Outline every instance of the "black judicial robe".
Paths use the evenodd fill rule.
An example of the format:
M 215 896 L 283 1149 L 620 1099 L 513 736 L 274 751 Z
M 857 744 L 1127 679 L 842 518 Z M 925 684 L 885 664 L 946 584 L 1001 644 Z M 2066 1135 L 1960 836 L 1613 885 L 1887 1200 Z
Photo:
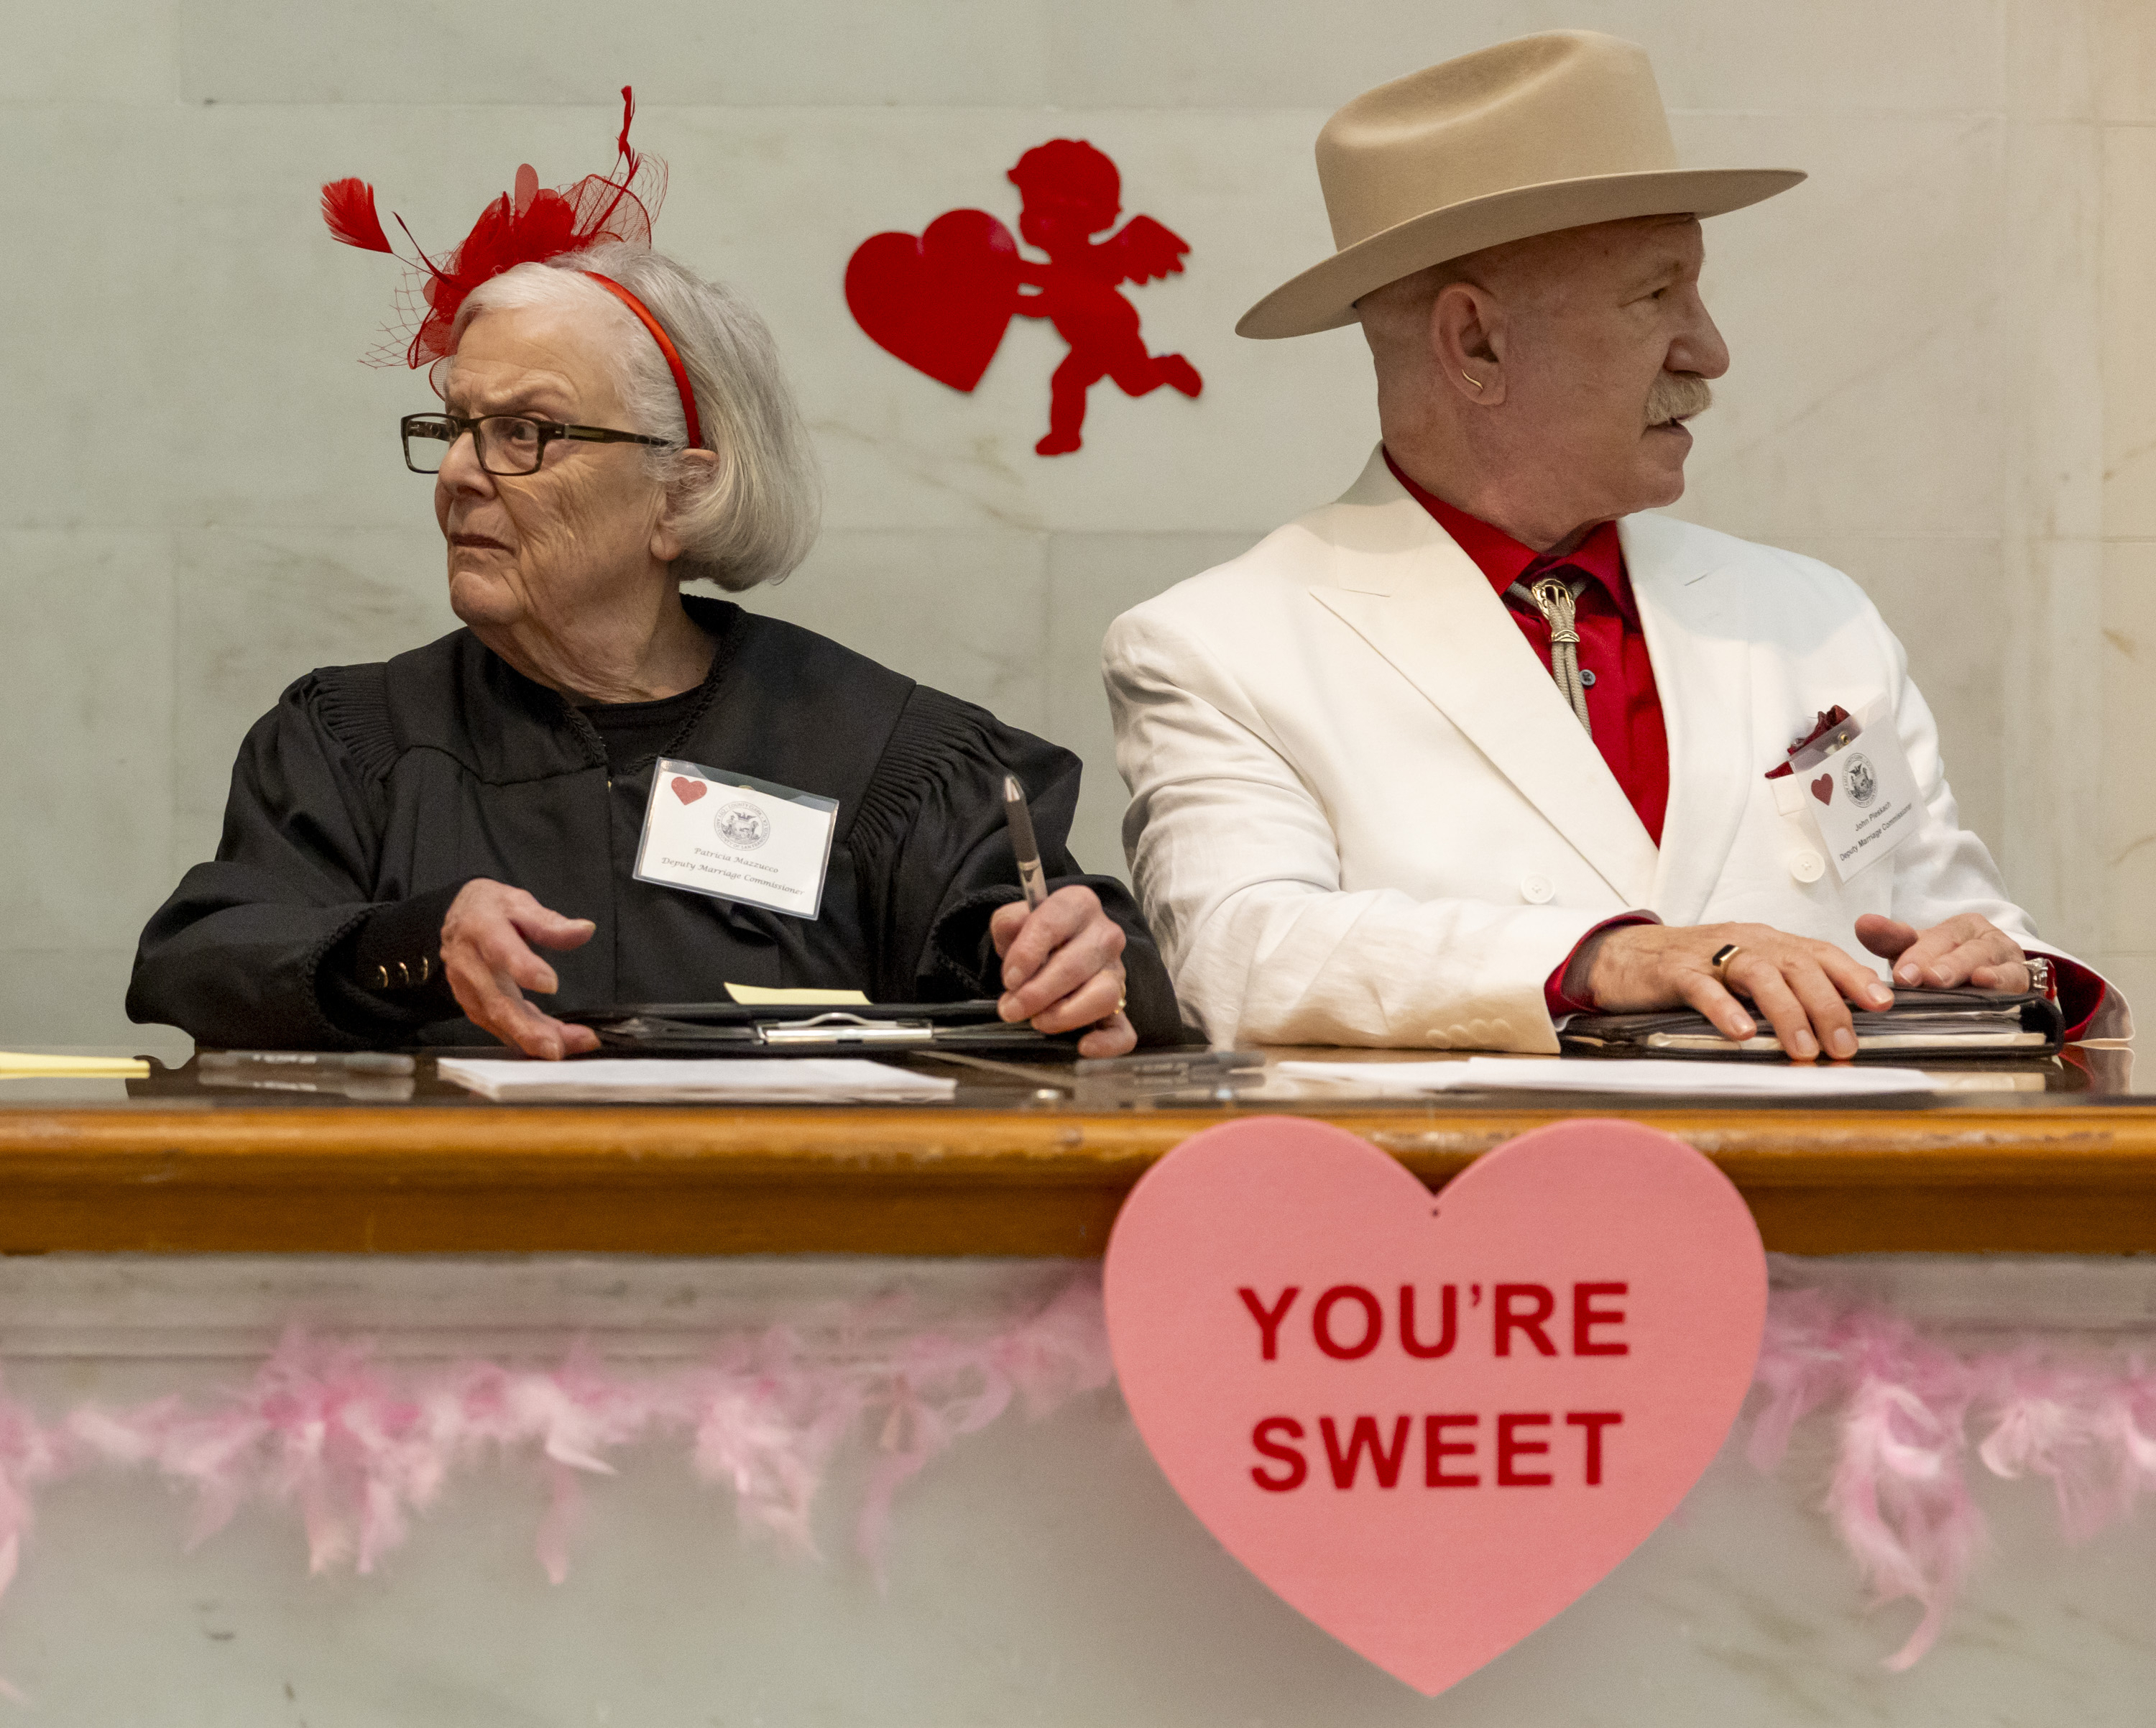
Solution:
M 246 738 L 237 760 L 217 859 L 192 867 L 143 931 L 126 1005 L 132 1020 L 174 1024 L 213 1047 L 347 1047 L 492 1041 L 462 1017 L 438 974 L 418 989 L 367 989 L 376 963 L 433 955 L 448 903 L 465 881 L 483 877 L 526 889 L 551 910 L 598 925 L 583 948 L 544 953 L 562 987 L 537 1004 L 550 1013 L 628 1002 L 715 1000 L 726 985 L 860 989 L 875 1001 L 966 1000 L 1001 993 L 988 918 L 1020 892 L 1001 805 L 1006 771 L 1027 788 L 1050 886 L 1085 882 L 1127 933 L 1128 1013 L 1146 1042 L 1183 1036 L 1166 970 L 1128 892 L 1111 878 L 1082 876 L 1065 846 L 1082 771 L 1074 755 L 806 630 L 715 600 L 684 597 L 692 616 L 717 642 L 711 669 L 665 755 L 828 796 L 839 805 L 819 916 L 812 921 L 636 881 L 633 871 L 656 756 L 616 765 L 589 719 L 557 693 L 521 676 L 465 630 L 382 664 L 321 669 L 296 681 Z

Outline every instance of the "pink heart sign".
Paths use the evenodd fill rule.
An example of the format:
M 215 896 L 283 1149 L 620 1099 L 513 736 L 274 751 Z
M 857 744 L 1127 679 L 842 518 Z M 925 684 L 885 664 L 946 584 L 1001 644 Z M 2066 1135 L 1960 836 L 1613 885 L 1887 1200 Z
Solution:
M 675 776 L 670 781 L 670 786 L 677 799 L 684 805 L 690 805 L 702 798 L 709 789 L 704 781 L 682 776 Z
M 1834 787 L 1834 779 L 1831 773 L 1824 773 L 1810 783 L 1810 789 L 1815 797 L 1824 805 L 1830 805 Z
M 1213 1128 L 1182 1144 L 1140 1180 L 1121 1211 L 1106 1252 L 1106 1310 L 1116 1373 L 1141 1435 L 1180 1497 L 1230 1552 L 1288 1603 L 1372 1662 L 1432 1696 L 1492 1659 L 1595 1585 L 1671 1513 L 1717 1453 L 1749 1386 L 1763 1322 L 1767 1281 L 1760 1239 L 1743 1200 L 1709 1161 L 1678 1140 L 1633 1123 L 1579 1119 L 1529 1132 L 1483 1157 L 1435 1196 L 1387 1154 L 1346 1130 L 1299 1119 L 1257 1118 Z

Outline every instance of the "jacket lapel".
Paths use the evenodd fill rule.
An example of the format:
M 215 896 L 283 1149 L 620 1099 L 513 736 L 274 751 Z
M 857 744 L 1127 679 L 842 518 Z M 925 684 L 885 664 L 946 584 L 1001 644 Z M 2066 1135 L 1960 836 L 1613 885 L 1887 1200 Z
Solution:
M 1664 712 L 1671 769 L 1670 795 L 1650 903 L 1671 924 L 1698 923 L 1724 867 L 1753 790 L 1751 781 L 1765 769 L 1753 736 L 1750 655 L 1735 588 L 1738 579 L 1703 540 L 1671 519 L 1644 515 L 1620 519 L 1619 529 Z
M 1594 743 L 1478 568 L 1393 478 L 1378 453 L 1354 488 L 1328 514 L 1332 580 L 1310 590 L 1450 720 L 1591 865 L 1627 905 L 1646 905 L 1656 873 L 1656 848 Z

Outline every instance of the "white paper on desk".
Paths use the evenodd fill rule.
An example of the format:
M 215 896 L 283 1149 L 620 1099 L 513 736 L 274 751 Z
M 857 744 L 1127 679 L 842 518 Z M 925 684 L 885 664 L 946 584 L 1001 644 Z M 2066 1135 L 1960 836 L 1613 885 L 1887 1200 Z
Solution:
M 146 1077 L 151 1072 L 148 1062 L 140 1058 L 38 1052 L 0 1052 L 0 1076 L 13 1077 Z
M 555 1062 L 443 1057 L 437 1063 L 439 1075 L 495 1102 L 934 1103 L 948 1100 L 955 1093 L 955 1079 L 912 1072 L 857 1058 L 725 1058 L 699 1060 L 619 1058 Z
M 1919 1070 L 1897 1067 L 1783 1066 L 1686 1061 L 1472 1057 L 1464 1061 L 1392 1063 L 1281 1062 L 1275 1071 L 1285 1077 L 1407 1093 L 1470 1089 L 1517 1089 L 1772 1097 L 1814 1097 L 1900 1093 L 1936 1090 L 1933 1079 Z

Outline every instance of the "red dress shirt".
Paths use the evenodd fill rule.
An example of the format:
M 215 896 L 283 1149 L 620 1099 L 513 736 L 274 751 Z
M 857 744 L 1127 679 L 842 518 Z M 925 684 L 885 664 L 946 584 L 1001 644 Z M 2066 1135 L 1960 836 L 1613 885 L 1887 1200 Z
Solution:
M 1396 479 L 1473 561 L 1501 599 L 1515 580 L 1528 586 L 1543 574 L 1579 573 L 1590 579 L 1576 602 L 1578 655 L 1595 744 L 1657 847 L 1661 843 L 1669 791 L 1669 758 L 1665 719 L 1638 611 L 1614 522 L 1597 526 L 1577 550 L 1560 557 L 1538 553 L 1502 531 L 1432 495 L 1408 476 L 1386 453 L 1387 465 Z M 2069 961 L 2055 960 L 2059 999 L 2071 1036 L 2079 1036 L 2104 999 L 2102 978 Z M 1507 602 L 1511 615 L 1547 670 L 1550 665 L 1550 627 L 1537 609 Z M 1561 988 L 1571 955 L 1545 981 L 1545 1004 L 1553 1019 L 1592 1010 L 1593 1003 L 1568 997 Z M 1581 942 L 1618 924 L 1650 922 L 1645 914 L 1625 914 L 1603 922 Z
M 1578 655 L 1595 744 L 1652 839 L 1660 846 L 1669 791 L 1669 758 L 1665 721 L 1649 654 L 1614 522 L 1602 523 L 1576 551 L 1560 558 L 1537 553 L 1494 527 L 1430 495 L 1403 473 L 1387 455 L 1394 475 L 1476 564 L 1501 599 L 1515 580 L 1528 586 L 1543 574 L 1578 573 L 1591 579 L 1576 602 Z M 1551 665 L 1551 627 L 1537 609 L 1507 603 L 1512 618 L 1547 670 Z

